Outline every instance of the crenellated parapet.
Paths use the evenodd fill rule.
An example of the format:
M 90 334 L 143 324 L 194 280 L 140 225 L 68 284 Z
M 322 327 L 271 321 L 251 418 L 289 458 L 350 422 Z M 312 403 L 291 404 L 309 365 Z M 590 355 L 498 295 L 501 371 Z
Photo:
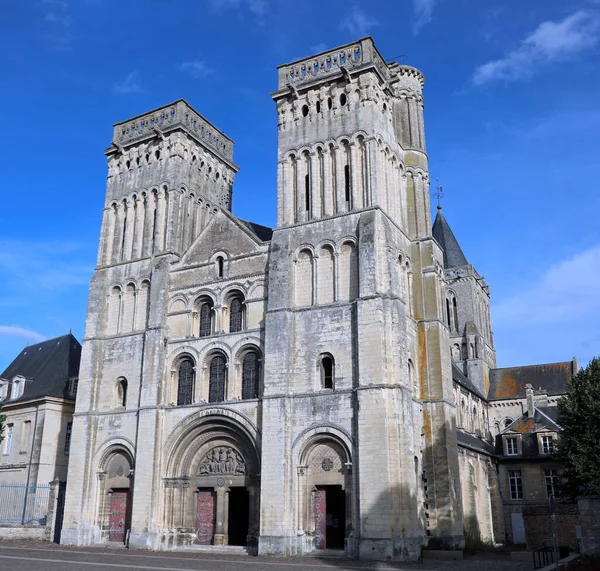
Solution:
M 185 101 L 185 100 L 181 99 L 173 103 L 156 109 L 148 113 L 134 117 L 126 121 L 114 124 L 113 139 L 113 145 L 119 147 L 127 147 L 141 142 L 149 138 L 162 137 L 168 133 L 177 129 L 181 129 L 215 153 L 230 162 L 233 160 L 233 141 L 196 111 Z
M 341 75 L 359 70 L 363 71 L 369 68 L 374 68 L 383 80 L 389 79 L 390 75 L 388 67 L 370 37 L 366 37 L 355 42 L 338 47 L 307 58 L 282 65 L 278 67 L 278 89 L 282 90 L 289 86 L 296 89 L 308 86 L 312 83 L 332 79 L 337 75 Z

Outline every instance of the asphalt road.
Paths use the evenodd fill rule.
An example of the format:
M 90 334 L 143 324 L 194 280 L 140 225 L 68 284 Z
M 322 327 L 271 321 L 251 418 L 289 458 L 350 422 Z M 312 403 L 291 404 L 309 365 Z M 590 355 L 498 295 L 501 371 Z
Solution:
M 475 559 L 462 561 L 427 562 L 423 564 L 357 562 L 339 558 L 333 559 L 305 558 L 262 558 L 244 555 L 205 553 L 185 551 L 152 553 L 143 551 L 131 551 L 123 549 L 72 548 L 40 543 L 16 543 L 0 541 L 0 571 L 133 571 L 137 570 L 162 571 L 298 571 L 305 569 L 312 571 L 355 571 L 363 569 L 421 571 L 478 571 L 482 569 L 489 571 L 519 571 L 532 568 L 530 565 L 522 566 L 509 561 L 496 559 L 484 561 Z

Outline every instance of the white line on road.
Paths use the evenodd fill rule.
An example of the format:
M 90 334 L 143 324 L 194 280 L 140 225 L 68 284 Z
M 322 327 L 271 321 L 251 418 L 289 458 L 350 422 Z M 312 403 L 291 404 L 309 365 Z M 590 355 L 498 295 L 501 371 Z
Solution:
M 198 563 L 209 563 L 247 565 L 265 565 L 287 567 L 301 567 L 307 569 L 337 569 L 341 571 L 352 571 L 358 569 L 390 569 L 389 565 L 381 568 L 376 561 L 374 567 L 357 566 L 349 565 L 343 567 L 333 564 L 318 564 L 277 562 L 237 560 L 213 559 L 202 558 Z M 192 557 L 160 556 L 126 553 L 120 551 L 112 553 L 69 550 L 60 551 L 56 549 L 24 548 L 4 546 L 0 545 L 0 550 L 19 550 L 59 553 L 67 553 L 106 556 L 124 556 L 128 558 L 148 558 L 168 560 L 175 559 L 187 561 L 191 563 L 195 562 Z M 141 569 L 172 571 L 182 571 L 182 568 L 160 567 L 142 565 L 124 564 L 55 559 L 47 558 L 9 556 L 0 554 L 0 558 L 9 559 L 74 564 L 83 565 L 102 566 Z M 184 571 L 218 571 L 209 569 L 190 568 Z M 391 568 L 395 571 L 415 571 L 409 569 Z M 432 571 L 423 568 L 419 567 L 419 571 Z

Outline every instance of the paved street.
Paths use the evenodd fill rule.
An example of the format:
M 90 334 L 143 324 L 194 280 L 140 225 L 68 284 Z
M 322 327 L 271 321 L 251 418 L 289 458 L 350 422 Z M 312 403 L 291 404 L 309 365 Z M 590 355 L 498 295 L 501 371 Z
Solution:
M 310 568 L 311 571 L 355 570 L 360 569 L 439 571 L 476 571 L 482 569 L 486 571 L 528 571 L 532 566 L 522 563 L 511 563 L 506 554 L 484 554 L 461 561 L 435 562 L 421 564 L 389 563 L 365 563 L 336 558 L 263 558 L 232 554 L 202 553 L 195 551 L 160 553 L 114 549 L 61 547 L 53 544 L 0 541 L 0 570 L 5 571 L 77 571 L 117 571 L 122 570 L 201 571 L 291 571 Z

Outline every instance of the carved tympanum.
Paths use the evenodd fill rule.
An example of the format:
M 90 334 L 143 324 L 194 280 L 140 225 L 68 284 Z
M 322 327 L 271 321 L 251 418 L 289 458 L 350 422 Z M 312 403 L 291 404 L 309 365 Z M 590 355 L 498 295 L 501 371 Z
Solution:
M 198 476 L 206 476 L 214 474 L 221 474 L 242 475 L 246 474 L 246 466 L 244 458 L 237 451 L 230 447 L 225 446 L 212 448 L 203 458 L 199 465 L 198 472 Z

